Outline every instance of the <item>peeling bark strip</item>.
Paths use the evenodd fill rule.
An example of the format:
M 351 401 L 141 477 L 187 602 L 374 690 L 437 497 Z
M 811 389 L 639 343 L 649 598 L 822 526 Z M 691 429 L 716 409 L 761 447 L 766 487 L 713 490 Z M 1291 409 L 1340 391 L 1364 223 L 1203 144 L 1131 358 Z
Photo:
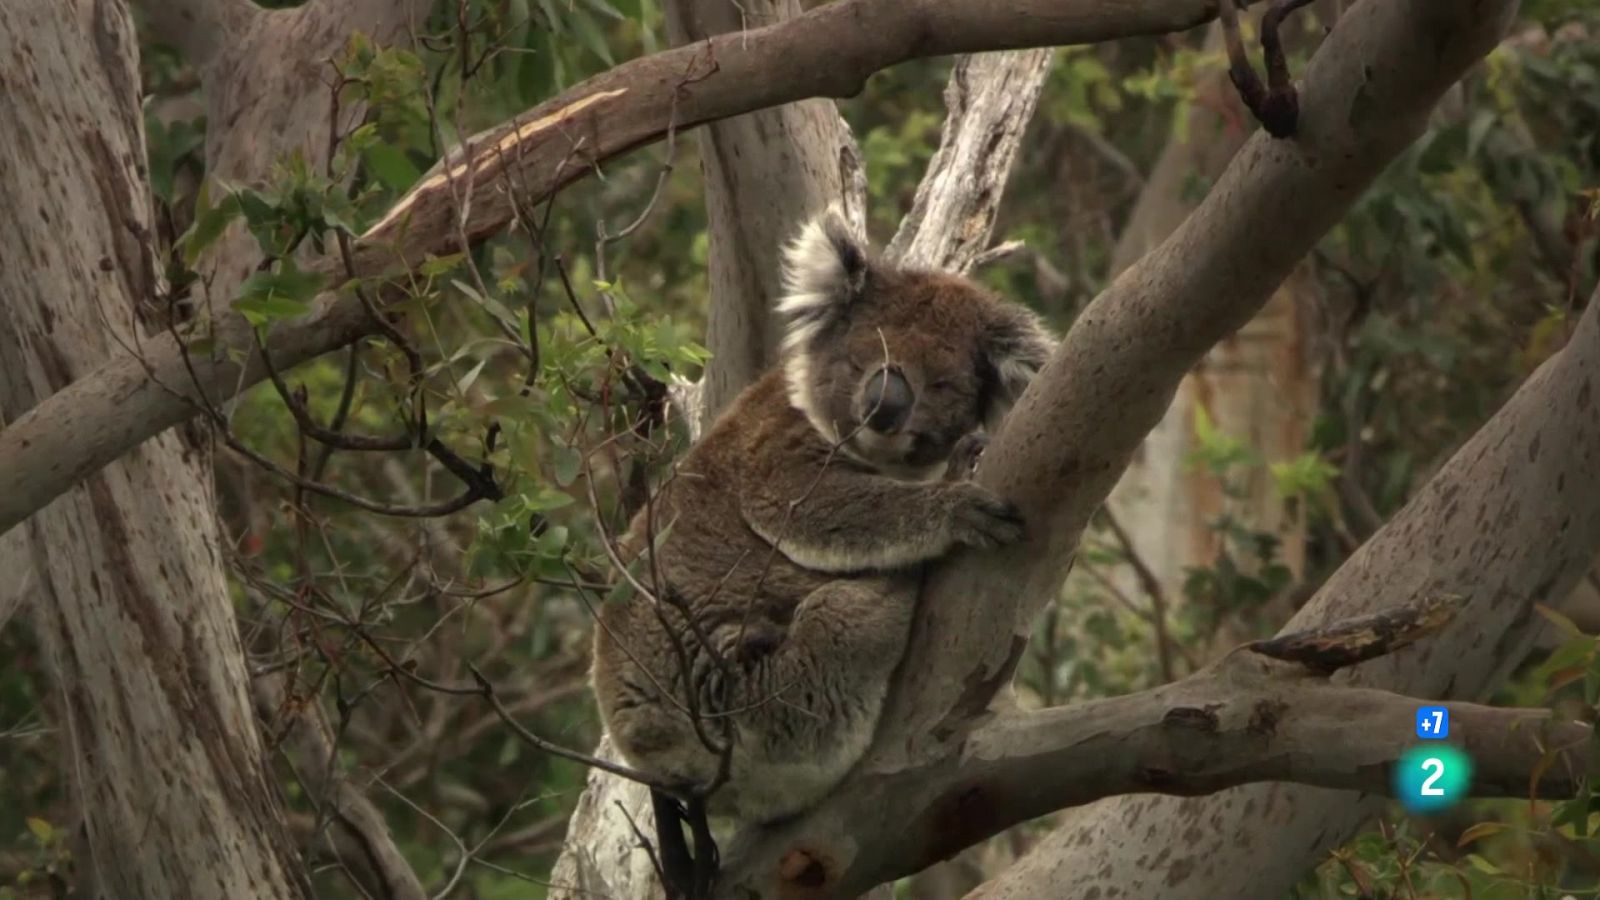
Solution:
M 946 116 L 939 146 L 917 190 L 912 206 L 886 251 L 886 256 L 900 265 L 966 273 L 989 246 L 1000 198 L 1048 75 L 1054 50 L 1046 49 L 969 55 L 957 60 L 945 92 Z
M 244 689 L 248 678 L 219 558 L 208 455 L 169 433 L 115 462 L 35 516 L 8 541 L 22 540 L 36 584 L 29 613 L 60 696 L 67 772 L 87 851 L 78 861 L 84 896 L 186 898 L 311 896 L 297 852 L 290 841 Z M 14 420 L 136 337 L 135 312 L 148 297 L 153 255 L 133 27 L 127 8 L 117 0 L 0 4 L 0 149 L 0 249 L 0 298 L 0 419 Z
M 1345 622 L 1330 628 L 1295 632 L 1250 644 L 1250 650 L 1269 657 L 1297 663 L 1315 672 L 1327 673 L 1388 654 L 1436 631 L 1458 613 L 1466 599 L 1458 595 L 1436 595 L 1428 598 L 1420 606 L 1385 610 Z
M 926 0 L 914 3 L 845 0 L 816 8 L 791 21 L 652 55 L 618 66 L 533 109 L 526 118 L 536 121 L 597 94 L 620 89 L 626 92 L 589 108 L 558 139 L 516 146 L 514 163 L 486 189 L 473 194 L 462 230 L 473 240 L 504 228 L 513 218 L 508 185 L 535 203 L 593 170 L 593 165 L 684 128 L 803 98 L 852 95 L 872 72 L 908 59 L 967 52 L 1101 41 L 1134 35 L 1166 33 L 1206 22 L 1215 14 L 1214 0 L 1156 0 L 1132 5 L 1086 0 L 1026 0 L 1009 4 L 1002 15 L 987 0 Z M 9 529 L 89 474 L 156 434 L 194 415 L 193 399 L 199 396 L 176 342 L 166 336 L 145 342 L 137 359 L 125 354 L 76 382 L 0 432 L 0 534 Z M 346 344 L 372 329 L 355 297 L 323 296 L 314 315 L 274 329 L 267 346 L 284 369 Z M 456 207 L 412 202 L 411 217 L 394 245 L 363 241 L 357 247 L 357 274 L 374 275 L 457 248 Z M 235 315 L 218 326 L 216 354 L 193 362 L 206 396 L 222 401 L 266 377 L 254 359 L 242 370 L 229 359 L 230 349 L 253 355 L 249 332 Z M 474 142 L 490 148 L 517 125 L 514 121 L 480 135 Z M 274 15 L 320 9 L 318 3 Z
M 385 244 L 398 241 L 414 210 L 420 207 L 451 213 L 455 207 L 454 193 L 459 190 L 473 193 L 499 180 L 509 166 L 508 154 L 519 155 L 541 135 L 574 120 L 589 107 L 627 93 L 625 87 L 595 93 L 531 121 L 523 122 L 513 119 L 511 125 L 499 133 L 492 132 L 472 140 L 464 147 L 453 152 L 415 186 L 378 222 L 361 235 L 361 242 Z

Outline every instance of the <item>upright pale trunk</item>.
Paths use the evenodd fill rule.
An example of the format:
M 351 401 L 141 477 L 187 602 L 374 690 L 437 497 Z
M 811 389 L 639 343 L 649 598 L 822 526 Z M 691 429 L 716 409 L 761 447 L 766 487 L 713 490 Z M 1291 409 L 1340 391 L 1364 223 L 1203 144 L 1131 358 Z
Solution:
M 220 561 L 206 447 L 170 430 L 126 454 L 26 521 L 25 542 L 37 583 L 29 593 L 29 613 L 51 666 L 75 806 L 81 817 L 85 853 L 78 863 L 90 896 L 122 898 L 300 897 L 310 894 L 287 834 L 246 691 L 247 674 Z M 121 0 L 0 3 L 0 209 L 0 415 L 8 422 L 113 356 L 138 353 L 142 339 L 163 320 L 152 237 L 133 26 Z
M 859 224 L 863 213 L 864 178 L 855 144 L 832 99 L 816 98 L 763 110 L 709 124 L 696 133 L 703 169 L 708 221 L 708 316 L 706 345 L 714 352 L 703 379 L 702 423 L 708 425 L 737 394 L 776 361 L 778 336 L 773 306 L 781 291 L 780 247 L 803 218 L 835 202 L 845 207 Z M 801 13 L 799 0 L 678 0 L 667 5 L 667 27 L 674 44 L 683 45 L 715 35 L 771 24 Z

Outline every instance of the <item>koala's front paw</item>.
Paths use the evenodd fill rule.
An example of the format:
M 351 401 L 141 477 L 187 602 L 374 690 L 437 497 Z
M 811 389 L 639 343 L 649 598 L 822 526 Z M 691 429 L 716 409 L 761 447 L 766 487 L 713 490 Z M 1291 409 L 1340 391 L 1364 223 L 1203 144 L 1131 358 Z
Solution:
M 951 486 L 952 505 L 950 522 L 951 536 L 955 542 L 984 549 L 988 549 L 1016 542 L 1024 535 L 1024 520 L 1014 505 L 976 483 L 966 482 Z
M 953 447 L 947 467 L 946 480 L 956 482 L 969 480 L 975 472 L 979 459 L 986 448 L 989 441 L 988 435 L 981 431 L 974 431 L 960 438 Z

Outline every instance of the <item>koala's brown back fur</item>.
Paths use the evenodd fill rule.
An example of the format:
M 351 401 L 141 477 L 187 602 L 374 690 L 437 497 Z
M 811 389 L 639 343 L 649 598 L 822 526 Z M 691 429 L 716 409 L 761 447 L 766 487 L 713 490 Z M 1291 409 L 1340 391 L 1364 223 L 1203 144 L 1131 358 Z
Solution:
M 594 684 L 603 719 L 627 761 L 661 779 L 702 787 L 716 780 L 720 757 L 704 744 L 732 742 L 728 780 L 712 796 L 713 810 L 745 820 L 767 821 L 800 811 L 828 790 L 865 751 L 908 632 L 919 566 L 958 545 L 991 546 L 1020 537 L 1020 523 L 1010 505 L 969 481 L 936 481 L 959 442 L 999 414 L 1043 361 L 1051 340 L 1029 313 L 953 276 L 900 271 L 872 262 L 836 217 L 810 224 L 790 251 L 785 363 L 744 391 L 675 468 L 631 528 L 627 544 L 647 557 L 634 575 L 658 595 L 606 606 L 596 633 Z

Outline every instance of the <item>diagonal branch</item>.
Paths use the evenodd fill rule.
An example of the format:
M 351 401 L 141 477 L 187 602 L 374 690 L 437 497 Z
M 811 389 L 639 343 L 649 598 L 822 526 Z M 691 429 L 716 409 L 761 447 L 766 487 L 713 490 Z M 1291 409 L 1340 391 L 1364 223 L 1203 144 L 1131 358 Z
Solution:
M 911 860 L 866 852 L 877 797 L 857 788 L 867 779 L 916 769 L 931 780 L 970 751 L 969 736 L 991 718 L 994 696 L 1009 682 L 1035 616 L 1060 585 L 1088 519 L 1105 498 L 1145 434 L 1159 419 L 1183 375 L 1212 345 L 1251 318 L 1280 281 L 1396 154 L 1423 131 L 1432 103 L 1473 63 L 1496 44 L 1516 5 L 1508 0 L 1466 8 L 1449 0 L 1366 0 L 1344 16 L 1308 66 L 1299 136 L 1278 142 L 1259 135 L 1245 147 L 1194 214 L 1161 246 L 1127 271 L 1084 312 L 988 449 L 978 478 L 1018 503 L 1028 518 L 1030 538 L 1020 546 L 986 554 L 962 553 L 929 574 L 911 640 L 868 759 L 826 802 L 776 837 L 735 847 L 727 854 L 730 882 L 761 895 L 830 896 L 855 892 L 937 857 L 920 852 Z M 829 859 L 820 870 L 792 864 L 796 852 Z
M 1481 698 L 1498 686 L 1527 651 L 1539 620 L 1533 604 L 1553 602 L 1571 592 L 1600 550 L 1600 493 L 1583 489 L 1600 458 L 1600 430 L 1594 417 L 1600 382 L 1600 291 L 1595 292 L 1566 347 L 1531 376 L 1510 401 L 1456 453 L 1415 498 L 1333 575 L 1287 627 L 1300 630 L 1342 616 L 1386 613 L 1422 591 L 1462 595 L 1468 603 L 1454 625 L 1415 649 L 1343 673 L 1342 682 L 1429 697 Z M 1229 891 L 1239 866 L 1249 865 L 1253 889 L 1266 896 L 1282 895 L 1318 860 L 1377 810 L 1371 797 L 1265 785 L 1196 800 L 1130 796 L 1075 813 L 1032 854 L 987 887 L 985 897 L 1030 897 L 1058 871 L 1093 864 L 1094 874 L 1076 885 L 1082 897 L 1113 884 L 1135 895 L 1158 890 L 1164 897 L 1205 898 Z M 1270 846 L 1251 840 L 1245 857 L 1231 838 L 1260 827 L 1259 810 L 1273 809 Z M 1151 824 L 1108 846 L 1082 847 L 1085 836 L 1102 835 L 1135 818 Z M 1160 867 L 1147 864 L 1152 847 L 1177 848 Z M 1209 822 L 1201 838 L 1178 837 L 1188 822 Z M 1177 871 L 1185 872 L 1180 892 L 1165 881 Z
M 506 185 L 516 184 L 529 204 L 592 172 L 598 163 L 665 136 L 673 117 L 682 128 L 809 97 L 851 95 L 875 71 L 905 60 L 956 53 L 1097 41 L 1184 29 L 1211 19 L 1215 12 L 1212 0 L 1155 0 L 1135 5 L 1110 5 L 1091 0 L 1025 0 L 997 17 L 990 3 L 973 0 L 907 3 L 846 0 L 821 6 L 787 22 L 659 53 L 618 66 L 473 139 L 419 182 L 356 246 L 355 271 L 365 278 L 405 270 L 428 256 L 458 249 L 458 233 L 475 242 L 506 227 L 515 212 Z M 171 336 L 147 342 L 140 357 L 120 356 L 51 397 L 0 433 L 0 534 L 88 475 L 155 434 L 194 415 L 200 388 L 219 402 L 260 381 L 265 372 L 253 358 L 240 367 L 229 354 L 250 352 L 245 323 L 230 314 L 217 327 L 216 353 L 195 363 L 199 383 L 194 385 Z M 285 369 L 341 346 L 371 330 L 353 296 L 320 297 L 316 313 L 273 330 L 268 347 Z M 457 189 L 472 196 L 467 222 L 457 223 Z M 345 281 L 335 265 L 325 262 L 321 273 Z
M 1213 344 L 1250 319 L 1290 269 L 1343 213 L 1388 161 L 1423 130 L 1431 106 L 1449 85 L 1497 42 L 1514 3 L 1500 3 L 1494 15 L 1441 0 L 1365 2 L 1343 18 L 1308 65 L 1300 132 L 1291 142 L 1257 136 L 1240 152 L 1202 204 L 1172 236 L 1123 274 L 1083 312 L 1055 356 L 1035 380 L 986 454 L 979 478 L 1019 503 L 1030 524 L 1030 540 L 995 553 L 962 555 L 931 575 L 904 670 L 918 675 L 892 694 L 883 731 L 904 741 L 880 741 L 880 763 L 941 751 L 1009 680 L 1033 618 L 1060 585 L 1084 528 L 1151 427 L 1158 421 L 1183 376 Z
M 336 738 L 316 698 L 290 698 L 285 692 L 285 678 L 278 672 L 253 678 L 252 691 L 260 719 L 280 726 L 286 752 L 303 784 L 328 811 L 329 833 L 326 837 L 335 855 L 368 896 L 393 900 L 421 900 L 427 895 L 417 877 L 390 837 L 381 812 L 340 769 Z

